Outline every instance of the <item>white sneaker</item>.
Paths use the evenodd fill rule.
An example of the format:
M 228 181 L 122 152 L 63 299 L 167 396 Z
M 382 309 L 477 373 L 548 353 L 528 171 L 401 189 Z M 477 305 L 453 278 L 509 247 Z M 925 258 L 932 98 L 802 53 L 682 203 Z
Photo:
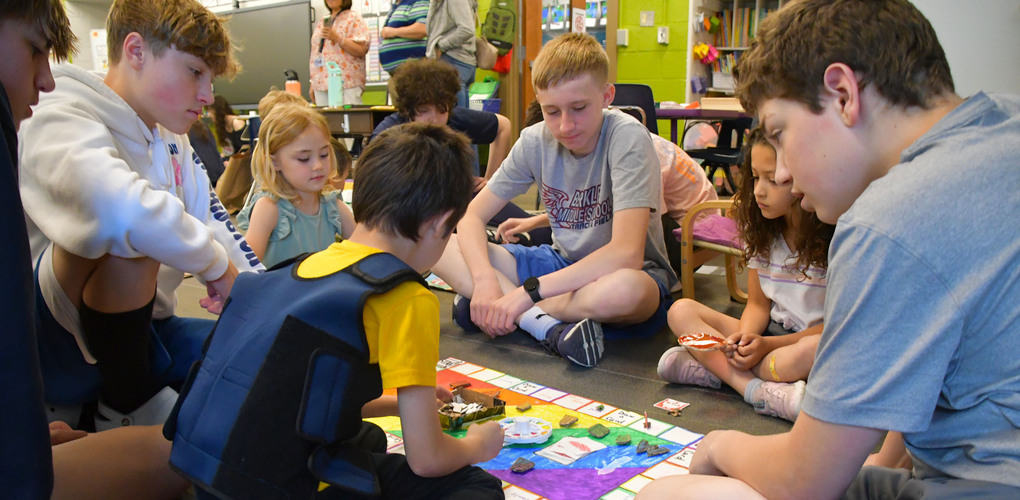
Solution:
M 171 412 L 176 402 L 178 394 L 175 390 L 169 387 L 165 387 L 138 408 L 128 414 L 122 414 L 104 404 L 101 399 L 98 403 L 97 413 L 95 419 L 95 427 L 97 432 L 123 426 L 138 425 L 163 425 Z
M 714 388 L 721 388 L 721 380 L 699 362 L 682 346 L 676 346 L 665 351 L 658 361 L 657 372 L 660 377 L 668 382 Z
M 757 413 L 782 418 L 794 422 L 800 412 L 800 408 L 805 392 L 806 382 L 800 381 L 792 384 L 788 383 L 769 382 L 765 381 L 752 394 L 754 408 Z

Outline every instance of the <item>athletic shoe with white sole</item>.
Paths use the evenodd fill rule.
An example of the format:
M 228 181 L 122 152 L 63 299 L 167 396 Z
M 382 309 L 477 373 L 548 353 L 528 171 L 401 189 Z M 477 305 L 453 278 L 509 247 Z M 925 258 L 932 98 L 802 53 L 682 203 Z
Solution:
M 472 333 L 477 333 L 482 332 L 480 328 L 472 322 L 471 318 L 470 303 L 470 299 L 459 294 L 455 294 L 452 304 L 452 318 L 455 324 L 462 328 L 465 332 Z
M 664 352 L 657 365 L 657 372 L 660 377 L 668 382 L 714 388 L 721 388 L 721 380 L 699 362 L 682 346 L 675 346 Z
M 757 413 L 782 418 L 794 422 L 800 412 L 800 408 L 805 392 L 806 382 L 800 381 L 791 384 L 765 381 L 752 394 L 754 408 Z
M 584 367 L 594 367 L 602 358 L 604 351 L 604 341 L 602 327 L 599 322 L 589 319 L 585 319 L 579 322 L 567 324 L 563 323 L 556 325 L 550 330 L 544 343 L 549 346 L 554 346 L 554 351 L 574 364 Z

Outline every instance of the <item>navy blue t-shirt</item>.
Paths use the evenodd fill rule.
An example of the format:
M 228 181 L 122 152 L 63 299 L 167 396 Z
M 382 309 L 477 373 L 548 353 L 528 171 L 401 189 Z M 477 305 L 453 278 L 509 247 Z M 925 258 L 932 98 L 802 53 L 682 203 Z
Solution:
M 498 122 L 494 113 L 483 111 L 467 109 L 456 106 L 451 109 L 447 124 L 452 130 L 466 134 L 473 144 L 490 144 L 495 140 L 498 128 Z M 410 122 L 398 113 L 393 113 L 385 118 L 373 131 L 370 140 L 383 131 L 391 127 L 405 123 Z

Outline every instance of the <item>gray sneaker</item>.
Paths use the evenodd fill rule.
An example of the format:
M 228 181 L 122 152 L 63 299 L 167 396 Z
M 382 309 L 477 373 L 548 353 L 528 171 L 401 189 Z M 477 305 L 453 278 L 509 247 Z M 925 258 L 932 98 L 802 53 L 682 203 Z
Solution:
M 658 361 L 657 372 L 660 377 L 668 382 L 714 388 L 721 388 L 721 380 L 699 362 L 682 346 L 676 346 L 665 351 Z
M 561 323 L 553 327 L 549 333 L 545 342 L 548 346 L 554 346 L 554 351 L 571 362 L 583 367 L 594 367 L 602 358 L 604 351 L 604 341 L 602 327 L 599 322 L 589 319 L 585 319 L 577 323 L 565 324 Z
M 800 408 L 805 392 L 806 382 L 800 381 L 791 384 L 765 381 L 752 394 L 754 408 L 757 413 L 782 418 L 794 422 L 800 412 Z

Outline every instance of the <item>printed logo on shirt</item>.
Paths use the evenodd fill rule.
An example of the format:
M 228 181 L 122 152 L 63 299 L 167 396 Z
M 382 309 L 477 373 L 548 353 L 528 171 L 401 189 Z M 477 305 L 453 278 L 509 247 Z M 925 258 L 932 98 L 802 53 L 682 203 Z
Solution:
M 229 218 L 229 214 L 220 201 L 214 190 L 210 187 L 210 208 L 213 218 L 222 223 L 230 233 L 238 247 L 243 253 L 245 258 L 250 266 L 260 271 L 264 270 L 258 258 L 241 234 L 237 230 Z
M 178 186 L 183 186 L 182 171 L 179 159 L 180 154 L 179 149 L 176 143 L 172 142 L 168 144 L 168 146 L 171 157 L 171 161 L 174 171 L 175 184 Z
M 542 197 L 553 227 L 568 229 L 585 229 L 608 223 L 612 218 L 613 209 L 612 198 L 599 201 L 602 189 L 601 184 L 574 191 L 572 195 L 542 183 Z

